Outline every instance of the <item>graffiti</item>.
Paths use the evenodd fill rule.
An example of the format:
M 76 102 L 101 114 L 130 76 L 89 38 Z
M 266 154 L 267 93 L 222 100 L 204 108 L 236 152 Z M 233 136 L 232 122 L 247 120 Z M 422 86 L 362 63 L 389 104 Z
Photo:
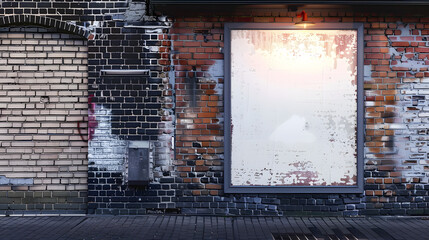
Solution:
M 88 127 L 87 139 L 85 139 L 85 137 L 83 133 L 82 132 L 82 126 L 84 126 L 85 122 L 86 122 L 84 117 L 84 120 L 77 123 L 77 126 L 78 132 L 82 140 L 86 142 L 92 139 L 94 135 L 96 127 L 98 126 L 98 123 L 95 114 L 95 103 L 92 102 L 94 95 L 89 95 L 88 98 L 88 114 L 87 129 Z
M 84 138 L 84 133 L 83 135 L 81 128 L 82 128 L 81 124 L 82 126 L 85 122 L 85 118 L 83 121 L 77 122 L 77 129 L 82 141 L 87 142 L 88 140 Z
M 94 134 L 95 130 L 95 129 L 98 125 L 95 114 L 95 103 L 92 102 L 92 97 L 93 99 L 94 95 L 89 95 L 88 100 L 88 106 L 89 104 L 88 113 L 88 140 L 91 140 Z

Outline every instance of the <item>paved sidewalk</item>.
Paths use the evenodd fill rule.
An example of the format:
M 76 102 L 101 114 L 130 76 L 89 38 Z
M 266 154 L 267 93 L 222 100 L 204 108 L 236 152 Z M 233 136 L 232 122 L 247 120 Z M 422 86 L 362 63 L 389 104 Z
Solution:
M 96 239 L 104 240 L 111 239 L 240 239 L 383 239 L 393 239 L 420 240 L 429 239 L 429 218 L 423 217 L 380 217 L 364 218 L 320 217 L 222 217 L 167 215 L 123 216 L 90 216 L 29 217 L 0 217 L 0 239 L 5 240 L 44 239 L 42 240 L 61 239 L 67 240 L 76 239 L 83 239 L 87 240 Z

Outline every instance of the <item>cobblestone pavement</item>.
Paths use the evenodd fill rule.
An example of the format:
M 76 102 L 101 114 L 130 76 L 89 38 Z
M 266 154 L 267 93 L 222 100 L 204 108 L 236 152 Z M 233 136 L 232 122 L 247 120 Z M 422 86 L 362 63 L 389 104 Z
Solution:
M 378 217 L 366 218 L 316 217 L 222 217 L 167 215 L 145 215 L 143 216 L 41 216 L 0 217 L 0 239 L 4 240 L 45 239 L 43 240 L 60 239 L 68 240 L 73 239 L 98 239 L 102 240 L 113 239 L 254 239 L 394 239 L 419 240 L 429 239 L 429 217 Z

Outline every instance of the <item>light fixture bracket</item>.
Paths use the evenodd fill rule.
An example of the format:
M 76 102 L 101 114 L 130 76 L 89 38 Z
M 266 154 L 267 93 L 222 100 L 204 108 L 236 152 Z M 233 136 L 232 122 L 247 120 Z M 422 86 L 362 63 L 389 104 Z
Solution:
M 297 15 L 297 17 L 303 18 L 301 20 L 301 21 L 295 23 L 296 25 L 300 25 L 304 26 L 304 28 L 307 26 L 311 25 L 315 25 L 315 23 L 311 21 L 308 21 L 308 17 L 307 13 L 303 10 L 302 12 Z

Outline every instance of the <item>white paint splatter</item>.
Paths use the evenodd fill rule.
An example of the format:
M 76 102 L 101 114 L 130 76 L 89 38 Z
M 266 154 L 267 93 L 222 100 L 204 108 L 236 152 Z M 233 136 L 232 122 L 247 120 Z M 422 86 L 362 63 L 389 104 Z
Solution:
M 124 161 L 126 157 L 127 147 L 127 142 L 123 140 L 120 140 L 118 136 L 111 134 L 111 110 L 107 109 L 100 105 L 96 105 L 94 113 L 96 117 L 98 124 L 92 139 L 88 144 L 88 160 L 90 165 L 110 171 L 124 171 L 125 166 Z

